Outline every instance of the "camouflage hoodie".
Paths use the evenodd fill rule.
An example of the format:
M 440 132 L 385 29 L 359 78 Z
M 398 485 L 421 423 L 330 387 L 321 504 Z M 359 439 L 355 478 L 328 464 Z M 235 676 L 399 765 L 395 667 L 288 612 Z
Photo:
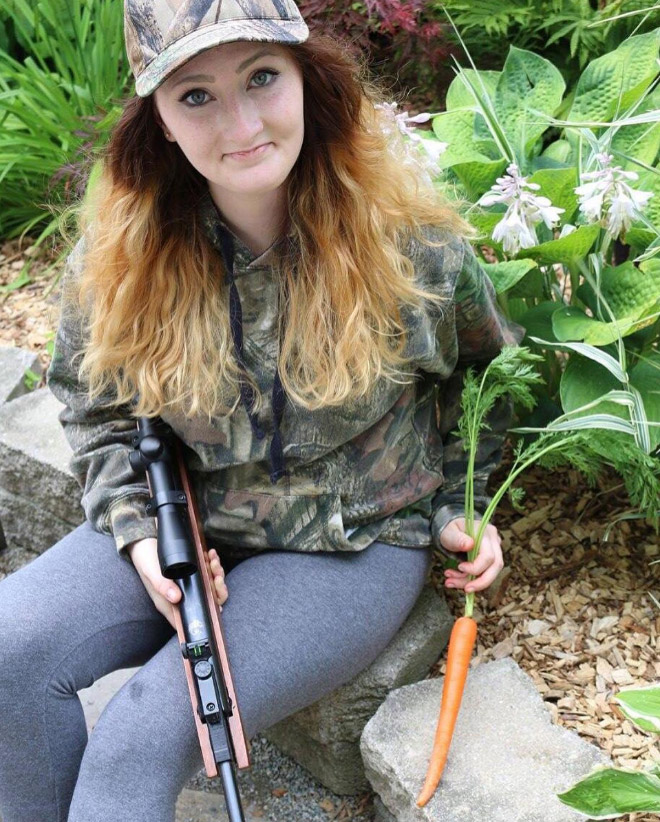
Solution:
M 339 407 L 308 411 L 287 400 L 279 428 L 287 474 L 274 484 L 270 480 L 269 446 L 273 431 L 271 392 L 278 364 L 277 277 L 269 261 L 273 247 L 256 257 L 234 234 L 234 277 L 242 305 L 243 361 L 259 386 L 265 404 L 257 417 L 267 436 L 255 437 L 244 403 L 231 416 L 213 418 L 212 423 L 166 412 L 162 416 L 186 445 L 187 461 L 207 539 L 227 556 L 244 557 L 270 548 L 303 551 L 360 551 L 376 539 L 403 546 L 437 545 L 440 531 L 451 519 L 461 516 L 466 456 L 457 437 L 450 433 L 458 419 L 463 367 L 492 359 L 504 345 L 519 342 L 524 330 L 507 322 L 498 311 L 492 286 L 467 241 L 440 234 L 448 243 L 436 249 L 414 240 L 408 251 L 421 286 L 450 299 L 442 306 L 406 310 L 407 354 L 420 378 L 406 385 L 379 380 L 368 399 L 355 400 Z M 145 478 L 133 475 L 128 458 L 136 425 L 129 408 L 104 409 L 90 403 L 78 378 L 74 359 L 82 350 L 85 337 L 85 319 L 76 304 L 64 300 L 47 382 L 52 392 L 65 406 L 59 418 L 74 454 L 70 466 L 83 490 L 82 507 L 95 530 L 114 536 L 119 553 L 128 560 L 124 547 L 135 540 L 156 535 L 155 521 L 144 512 L 149 495 Z M 498 462 L 503 432 L 509 423 L 510 409 L 503 406 L 492 421 L 492 431 L 481 440 L 477 463 L 477 506 L 483 510 L 488 501 L 484 494 L 486 479 Z M 202 205 L 204 226 L 219 254 L 221 232 L 227 230 L 208 197 Z M 84 237 L 67 260 L 64 285 L 74 284 L 84 265 Z

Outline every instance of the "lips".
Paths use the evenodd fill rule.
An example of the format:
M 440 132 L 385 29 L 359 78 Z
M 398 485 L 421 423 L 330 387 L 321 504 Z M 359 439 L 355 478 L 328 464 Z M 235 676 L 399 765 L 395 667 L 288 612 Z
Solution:
M 251 157 L 256 156 L 264 151 L 271 143 L 266 143 L 258 146 L 252 149 L 245 151 L 236 152 L 228 154 L 227 156 L 238 158 L 247 158 Z

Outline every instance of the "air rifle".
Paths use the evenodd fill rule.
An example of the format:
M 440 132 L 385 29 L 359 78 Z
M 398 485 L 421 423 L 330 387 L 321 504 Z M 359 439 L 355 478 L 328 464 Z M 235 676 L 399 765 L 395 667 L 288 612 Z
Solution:
M 217 777 L 219 767 L 230 822 L 245 822 L 236 780 L 236 769 L 249 768 L 249 744 L 244 732 L 239 712 L 202 529 L 179 441 L 170 427 L 161 418 L 140 417 L 133 441 L 134 450 L 129 455 L 131 466 L 136 473 L 146 472 L 151 497 L 146 512 L 156 517 L 158 558 L 163 576 L 176 582 L 182 592 L 181 602 L 172 606 L 200 744 L 207 777 Z

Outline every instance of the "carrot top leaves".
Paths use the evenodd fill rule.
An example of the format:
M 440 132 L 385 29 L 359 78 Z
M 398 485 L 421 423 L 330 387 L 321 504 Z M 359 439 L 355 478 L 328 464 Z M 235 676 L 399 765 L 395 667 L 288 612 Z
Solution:
M 543 381 L 533 365 L 543 358 L 520 346 L 506 346 L 478 376 L 473 369 L 467 369 L 462 394 L 462 413 L 458 427 L 468 458 L 465 487 L 465 508 L 466 530 L 474 539 L 474 547 L 468 556 L 472 562 L 479 552 L 484 532 L 503 496 L 508 493 L 515 505 L 519 505 L 523 495 L 522 489 L 513 487 L 514 480 L 535 462 L 551 470 L 562 465 L 570 465 L 580 471 L 590 483 L 594 484 L 604 464 L 613 467 L 622 478 L 632 503 L 651 517 L 655 514 L 660 493 L 660 460 L 642 450 L 621 419 L 605 414 L 576 417 L 566 414 L 551 423 L 544 429 L 520 428 L 512 431 L 537 433 L 538 437 L 530 442 L 518 441 L 514 450 L 514 459 L 507 476 L 502 480 L 485 512 L 480 517 L 479 527 L 475 534 L 474 488 L 474 466 L 480 436 L 488 427 L 487 417 L 497 401 L 506 397 L 529 410 L 536 404 L 532 388 Z M 472 616 L 475 594 L 466 594 L 465 616 Z

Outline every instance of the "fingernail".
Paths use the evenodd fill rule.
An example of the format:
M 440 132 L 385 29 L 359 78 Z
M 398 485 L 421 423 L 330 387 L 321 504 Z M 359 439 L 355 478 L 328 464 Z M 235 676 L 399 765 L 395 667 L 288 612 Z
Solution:
M 468 566 L 463 564 L 462 564 L 458 566 L 458 570 L 462 572 L 464 572 L 468 570 Z
M 168 599 L 173 602 L 176 600 L 176 593 L 174 590 L 170 589 L 169 591 L 168 589 L 167 595 Z

